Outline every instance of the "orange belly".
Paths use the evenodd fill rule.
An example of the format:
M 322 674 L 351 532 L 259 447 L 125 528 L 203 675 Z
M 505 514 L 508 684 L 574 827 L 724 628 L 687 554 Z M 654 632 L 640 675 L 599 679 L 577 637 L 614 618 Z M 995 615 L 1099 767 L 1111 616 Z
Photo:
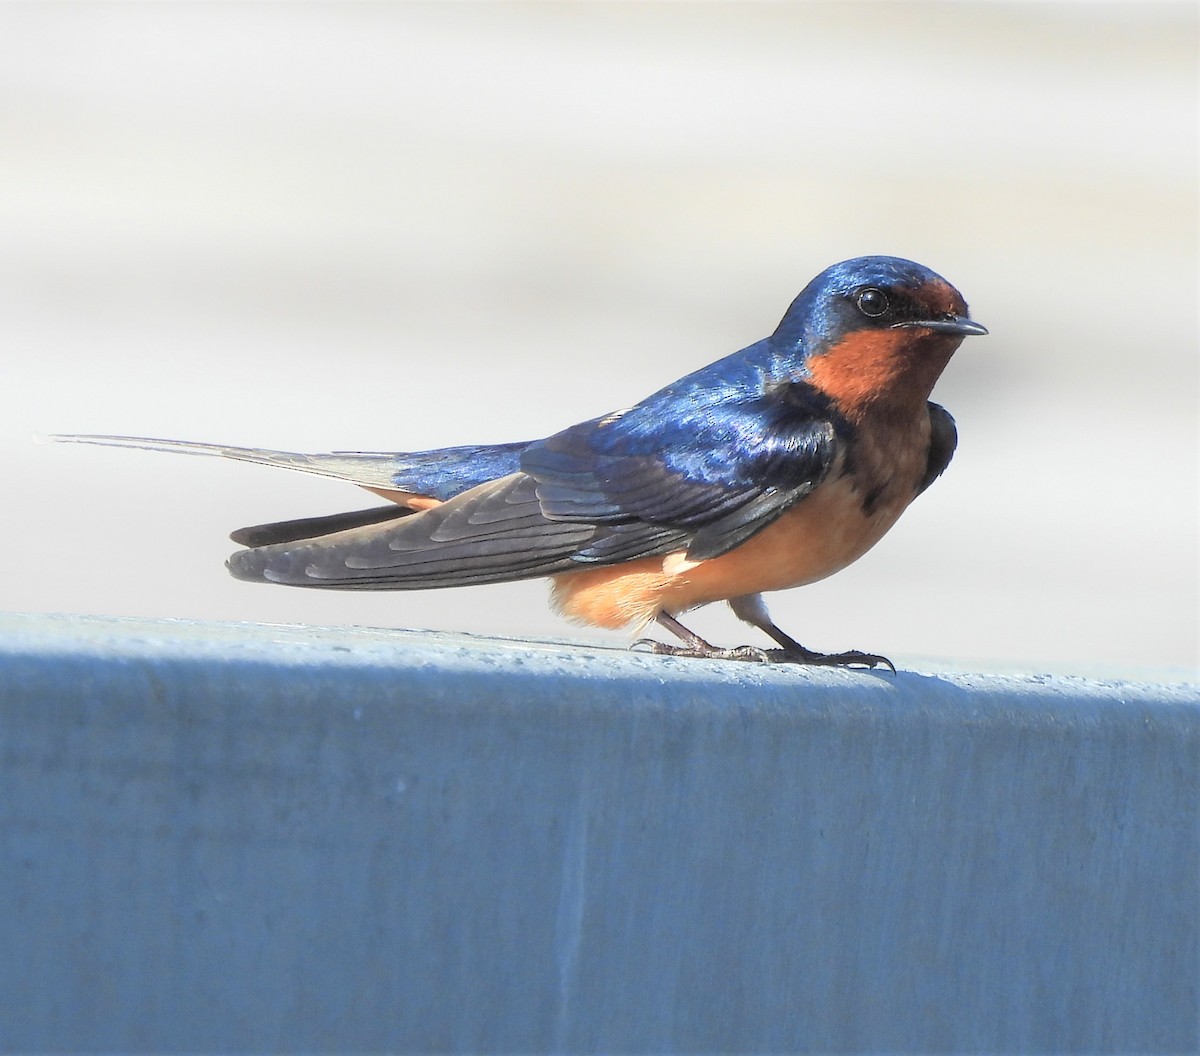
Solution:
M 847 566 L 871 548 L 891 527 L 913 496 L 910 490 L 903 500 L 880 503 L 869 516 L 863 510 L 861 496 L 845 477 L 823 485 L 772 524 L 735 549 L 709 561 L 690 562 L 683 552 L 553 576 L 552 602 L 566 618 L 613 629 L 648 622 L 663 610 L 674 615 L 710 602 L 802 585 L 820 580 Z

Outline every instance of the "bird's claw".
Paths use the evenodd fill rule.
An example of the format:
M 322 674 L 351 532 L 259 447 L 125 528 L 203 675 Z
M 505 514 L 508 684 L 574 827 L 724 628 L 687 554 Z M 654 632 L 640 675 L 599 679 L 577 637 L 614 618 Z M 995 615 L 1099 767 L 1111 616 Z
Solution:
M 862 667 L 866 669 L 873 669 L 880 666 L 888 668 L 892 674 L 898 673 L 895 665 L 887 657 L 858 650 L 849 650 L 841 653 L 823 654 L 801 648 L 797 649 L 783 648 L 769 651 L 771 661 L 819 666 L 844 667 Z
M 772 659 L 771 654 L 780 650 L 768 650 L 750 646 L 743 646 L 731 648 L 721 648 L 713 646 L 671 645 L 647 638 L 640 638 L 630 645 L 631 650 L 644 647 L 653 654 L 681 657 L 729 660 L 769 663 Z
M 764 649 L 752 646 L 742 646 L 731 648 L 695 645 L 672 645 L 641 637 L 630 645 L 631 651 L 643 647 L 653 654 L 681 657 L 745 661 L 763 663 L 790 663 L 817 666 L 874 668 L 882 665 L 896 675 L 896 668 L 889 659 L 881 655 L 855 650 L 832 654 L 817 653 L 800 647 Z

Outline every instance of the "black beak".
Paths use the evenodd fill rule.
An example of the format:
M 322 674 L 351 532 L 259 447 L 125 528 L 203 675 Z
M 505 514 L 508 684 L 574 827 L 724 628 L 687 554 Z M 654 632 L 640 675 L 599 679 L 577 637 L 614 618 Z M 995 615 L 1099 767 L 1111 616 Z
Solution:
M 927 320 L 908 320 L 895 323 L 892 328 L 924 328 L 939 332 L 964 336 L 980 336 L 988 334 L 988 329 L 964 316 L 950 316 L 939 319 Z

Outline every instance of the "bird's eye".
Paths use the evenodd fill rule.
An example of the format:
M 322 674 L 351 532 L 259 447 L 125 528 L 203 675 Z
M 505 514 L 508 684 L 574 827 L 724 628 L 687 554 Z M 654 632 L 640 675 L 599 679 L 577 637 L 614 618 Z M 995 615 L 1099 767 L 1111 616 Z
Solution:
M 858 295 L 856 301 L 857 306 L 864 315 L 874 318 L 881 316 L 888 310 L 889 304 L 887 296 L 880 290 L 875 288 L 868 288 L 861 291 Z

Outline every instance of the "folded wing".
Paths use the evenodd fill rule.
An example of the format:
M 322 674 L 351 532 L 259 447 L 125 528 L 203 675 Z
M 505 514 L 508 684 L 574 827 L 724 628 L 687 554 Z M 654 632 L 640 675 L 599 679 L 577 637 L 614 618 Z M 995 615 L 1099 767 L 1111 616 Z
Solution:
M 803 498 L 829 473 L 839 449 L 837 424 L 801 399 L 741 402 L 719 407 L 643 405 L 625 414 L 588 422 L 523 448 L 520 470 L 459 493 L 440 505 L 397 520 L 354 527 L 312 539 L 285 542 L 238 552 L 229 559 L 230 571 L 239 578 L 334 589 L 421 589 L 534 578 L 682 550 L 695 561 L 719 555 L 740 544 Z

